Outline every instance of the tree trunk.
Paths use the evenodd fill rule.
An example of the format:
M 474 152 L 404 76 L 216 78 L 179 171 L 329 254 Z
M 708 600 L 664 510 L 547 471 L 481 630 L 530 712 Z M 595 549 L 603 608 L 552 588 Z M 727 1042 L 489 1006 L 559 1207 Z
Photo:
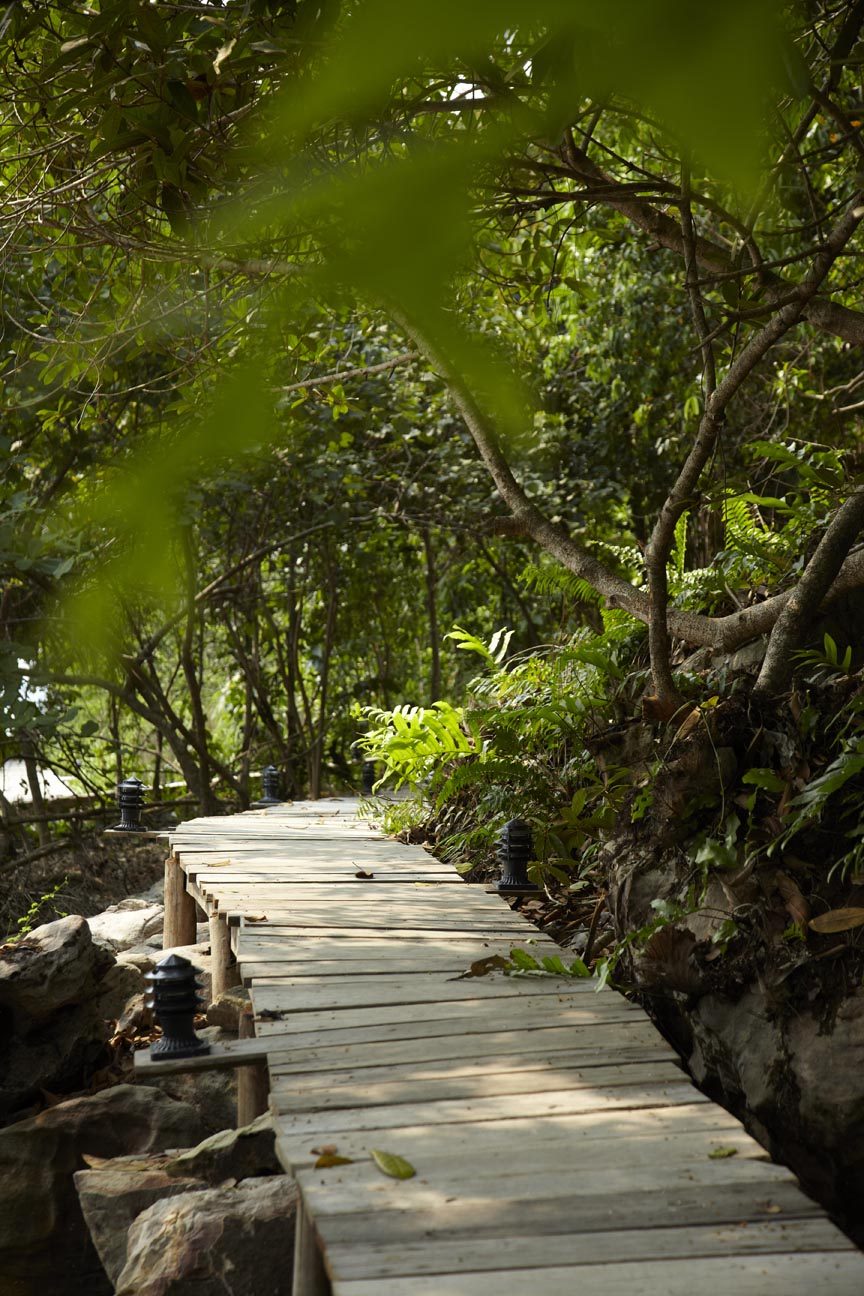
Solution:
M 425 561 L 426 600 L 431 658 L 430 665 L 429 694 L 429 705 L 434 704 L 441 696 L 440 649 L 437 596 L 437 567 L 435 551 L 432 542 L 430 528 L 424 527 L 421 532 Z
M 45 846 L 50 842 L 51 836 L 47 816 L 46 805 L 39 778 L 39 772 L 36 754 L 35 745 L 31 737 L 27 736 L 22 740 L 22 755 L 27 777 L 33 809 L 39 818 L 37 822 L 37 831 L 40 847 Z

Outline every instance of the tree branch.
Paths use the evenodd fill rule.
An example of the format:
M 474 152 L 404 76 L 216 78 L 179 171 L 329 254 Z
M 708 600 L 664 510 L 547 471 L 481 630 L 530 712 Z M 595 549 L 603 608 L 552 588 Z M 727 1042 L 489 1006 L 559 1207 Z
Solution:
M 404 364 L 417 359 L 417 351 L 409 350 L 379 364 L 354 368 L 314 377 L 275 389 L 281 393 L 289 393 L 300 390 L 338 383 L 344 380 L 367 376 L 384 372 L 396 366 Z
M 692 503 L 699 479 L 714 450 L 728 404 L 771 347 L 798 322 L 825 279 L 840 252 L 858 227 L 862 218 L 862 195 L 857 193 L 814 258 L 814 263 L 792 297 L 746 345 L 733 361 L 717 386 L 709 395 L 694 443 L 661 509 L 646 548 L 646 561 L 650 593 L 649 640 L 655 691 L 662 702 L 673 702 L 675 693 L 669 662 L 669 627 L 667 621 L 667 565 L 674 541 L 675 526 L 683 513 Z
M 764 660 L 754 688 L 754 695 L 770 696 L 781 691 L 788 682 L 792 668 L 791 654 L 799 644 L 808 625 L 836 580 L 848 552 L 864 525 L 864 487 L 858 487 L 835 514 L 806 567 L 800 580 L 788 599 L 773 628 Z
M 569 136 L 564 153 L 574 176 L 591 188 L 599 188 L 603 195 L 600 200 L 629 219 L 662 246 L 681 255 L 685 249 L 681 228 L 672 218 L 639 198 L 633 198 L 621 192 L 621 185 L 594 163 Z M 864 314 L 833 302 L 829 298 L 813 296 L 802 313 L 803 317 L 818 328 L 857 346 L 864 345 Z M 702 269 L 727 275 L 735 270 L 733 260 L 722 246 L 703 236 L 698 236 L 694 243 L 695 258 Z M 760 279 L 770 303 L 785 298 L 796 290 L 795 284 L 773 272 L 762 272 Z M 612 194 L 617 185 L 619 197 Z

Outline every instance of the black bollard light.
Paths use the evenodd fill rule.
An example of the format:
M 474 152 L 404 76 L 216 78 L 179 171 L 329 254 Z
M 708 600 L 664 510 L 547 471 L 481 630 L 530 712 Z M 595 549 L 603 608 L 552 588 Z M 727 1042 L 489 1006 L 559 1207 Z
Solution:
M 139 832 L 147 831 L 141 820 L 141 816 L 144 800 L 144 784 L 136 778 L 132 777 L 125 780 L 117 786 L 117 796 L 121 819 L 112 831 Z
M 262 771 L 262 797 L 257 801 L 253 803 L 253 808 L 260 808 L 280 804 L 282 799 L 280 795 L 280 779 L 279 772 L 274 765 L 268 765 Z
M 376 779 L 376 766 L 373 760 L 367 759 L 363 761 L 362 770 L 361 791 L 364 796 L 372 796 Z
M 502 875 L 496 888 L 500 894 L 518 894 L 536 892 L 540 889 L 528 879 L 527 867 L 532 855 L 532 834 L 530 825 L 522 819 L 513 819 L 504 825 L 500 835 L 497 853 Z
M 194 1029 L 194 1017 L 204 1004 L 199 992 L 198 971 L 188 959 L 173 953 L 157 964 L 155 971 L 146 975 L 145 980 L 151 986 L 146 1005 L 154 1010 L 155 1017 L 164 1034 L 151 1045 L 151 1058 L 184 1058 L 209 1053 L 210 1045 L 196 1036 Z

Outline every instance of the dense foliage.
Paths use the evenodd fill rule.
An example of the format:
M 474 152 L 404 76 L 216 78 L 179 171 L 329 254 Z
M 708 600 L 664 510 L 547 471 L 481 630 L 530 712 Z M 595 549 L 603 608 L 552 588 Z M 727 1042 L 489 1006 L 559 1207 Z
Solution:
M 769 634 L 756 695 L 778 695 L 826 597 L 862 584 L 859 385 L 864 318 L 856 309 L 862 106 L 859 5 L 694 7 L 681 1 L 451 5 L 236 3 L 57 2 L 11 5 L 2 19 L 4 276 L 2 658 L 6 755 L 49 762 L 103 796 L 119 774 L 138 772 L 157 793 L 179 779 L 202 807 L 250 800 L 256 768 L 276 761 L 290 793 L 356 785 L 357 738 L 370 726 L 372 748 L 398 771 L 431 780 L 439 814 L 479 787 L 486 841 L 513 804 L 537 823 L 547 875 L 564 883 L 576 854 L 621 812 L 635 780 L 601 773 L 589 738 L 640 713 L 671 726 L 737 689 L 735 670 L 686 660 L 701 645 L 716 657 Z M 509 647 L 463 708 L 471 656 L 503 625 L 514 631 Z M 407 745 L 417 769 L 400 770 L 393 729 Z M 6 849 L 25 853 L 31 844 L 20 830 Z

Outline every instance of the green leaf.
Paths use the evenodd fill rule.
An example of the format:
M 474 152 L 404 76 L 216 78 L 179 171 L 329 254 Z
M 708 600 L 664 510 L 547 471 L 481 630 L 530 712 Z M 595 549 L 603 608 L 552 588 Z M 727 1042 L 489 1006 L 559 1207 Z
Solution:
M 406 1180 L 416 1176 L 416 1170 L 407 1160 L 398 1155 L 379 1150 L 371 1149 L 371 1155 L 377 1167 L 381 1172 L 389 1177 L 400 1180 Z
M 727 1145 L 718 1145 L 708 1153 L 708 1158 L 714 1160 L 727 1159 L 736 1156 L 739 1150 L 735 1147 Z
M 771 769 L 758 767 L 747 770 L 741 779 L 744 784 L 754 786 L 775 793 L 782 793 L 786 786 L 785 781 Z
M 526 971 L 540 971 L 541 967 L 537 960 L 525 951 L 514 947 L 510 952 L 510 957 L 512 961 L 518 969 Z

